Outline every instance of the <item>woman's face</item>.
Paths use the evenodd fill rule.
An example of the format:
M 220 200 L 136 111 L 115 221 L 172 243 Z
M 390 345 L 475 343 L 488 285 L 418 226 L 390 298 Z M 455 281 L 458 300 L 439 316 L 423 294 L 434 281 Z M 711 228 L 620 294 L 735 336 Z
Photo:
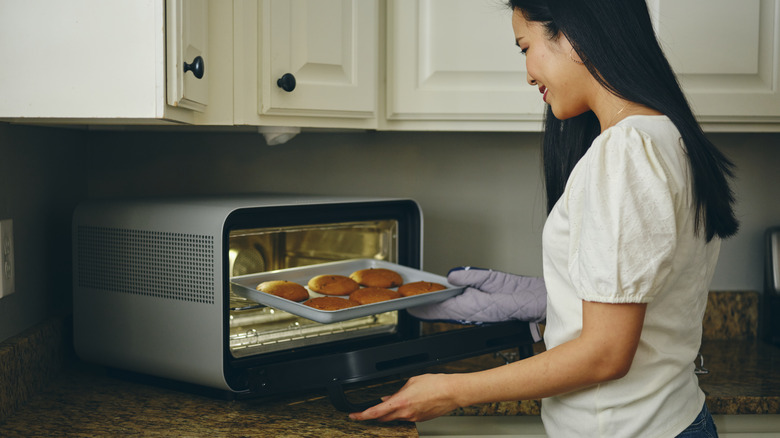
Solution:
M 527 79 L 530 85 L 538 86 L 545 102 L 550 105 L 555 116 L 562 120 L 579 115 L 591 109 L 594 80 L 585 66 L 574 61 L 579 59 L 566 37 L 562 35 L 558 39 L 549 40 L 543 23 L 526 21 L 520 10 L 515 9 L 512 18 L 512 24 L 517 44 L 526 56 Z

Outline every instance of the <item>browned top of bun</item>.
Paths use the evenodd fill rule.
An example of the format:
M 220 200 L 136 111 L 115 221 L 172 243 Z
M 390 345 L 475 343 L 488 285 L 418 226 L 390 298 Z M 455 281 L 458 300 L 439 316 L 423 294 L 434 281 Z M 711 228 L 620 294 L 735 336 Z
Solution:
M 437 283 L 422 281 L 418 281 L 416 282 L 408 283 L 403 285 L 398 288 L 399 293 L 404 296 L 410 296 L 415 295 L 447 289 L 444 285 Z
M 393 299 L 400 298 L 401 294 L 398 292 L 390 289 L 375 287 L 368 287 L 357 290 L 350 295 L 350 299 L 361 304 L 368 304 L 385 301 Z
M 257 290 L 277 296 L 288 300 L 300 302 L 309 298 L 309 292 L 301 285 L 294 282 L 283 280 L 272 280 L 260 283 L 256 288 Z
M 313 291 L 327 295 L 348 295 L 359 288 L 359 285 L 353 280 L 348 277 L 340 275 L 319 275 L 309 280 L 308 287 Z
M 304 302 L 303 304 L 319 310 L 323 310 L 330 311 L 344 309 L 357 306 L 360 304 L 347 298 L 341 298 L 333 296 L 327 296 L 323 297 L 318 297 L 312 298 Z
M 355 271 L 349 277 L 363 286 L 370 287 L 390 288 L 400 286 L 403 282 L 402 276 L 393 270 L 382 268 L 368 268 Z

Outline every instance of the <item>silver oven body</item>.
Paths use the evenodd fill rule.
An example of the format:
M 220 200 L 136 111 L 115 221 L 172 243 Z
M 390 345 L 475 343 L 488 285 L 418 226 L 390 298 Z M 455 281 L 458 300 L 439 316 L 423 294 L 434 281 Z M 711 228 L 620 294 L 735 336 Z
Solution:
M 74 341 L 77 354 L 85 360 L 126 370 L 229 391 L 246 391 L 246 377 L 235 371 L 267 358 L 292 355 L 327 344 L 379 337 L 403 338 L 416 335 L 417 324 L 404 322 L 397 312 L 335 324 L 334 328 L 251 303 L 229 293 L 229 276 L 357 257 L 375 257 L 419 268 L 421 257 L 422 216 L 415 201 L 406 200 L 335 198 L 308 198 L 277 196 L 92 202 L 79 205 L 73 218 Z

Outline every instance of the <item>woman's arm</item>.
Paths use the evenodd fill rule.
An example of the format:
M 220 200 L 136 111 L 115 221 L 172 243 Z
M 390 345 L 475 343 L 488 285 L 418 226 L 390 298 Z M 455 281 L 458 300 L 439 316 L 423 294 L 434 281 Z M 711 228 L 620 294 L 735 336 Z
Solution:
M 380 421 L 398 420 L 423 421 L 443 415 L 457 408 L 479 403 L 543 398 L 569 392 L 603 382 L 620 378 L 628 372 L 638 345 L 647 304 L 609 304 L 583 301 L 583 328 L 579 337 L 533 357 L 492 369 L 473 373 L 424 375 L 411 378 L 396 394 L 384 398 L 383 402 L 360 413 L 350 414 L 351 418 L 359 420 L 376 419 Z

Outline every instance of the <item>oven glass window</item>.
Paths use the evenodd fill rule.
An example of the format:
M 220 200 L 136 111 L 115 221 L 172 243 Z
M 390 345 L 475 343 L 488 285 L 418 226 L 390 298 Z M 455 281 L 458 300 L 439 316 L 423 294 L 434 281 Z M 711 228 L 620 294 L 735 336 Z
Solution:
M 360 258 L 372 258 L 396 263 L 398 258 L 397 237 L 398 224 L 396 220 L 378 220 L 301 226 L 248 229 L 229 231 L 229 268 L 231 276 L 236 276 L 336 261 Z M 240 357 L 377 334 L 395 332 L 398 322 L 397 312 L 390 312 L 329 324 L 322 324 L 250 301 L 230 292 L 230 349 L 233 356 Z

